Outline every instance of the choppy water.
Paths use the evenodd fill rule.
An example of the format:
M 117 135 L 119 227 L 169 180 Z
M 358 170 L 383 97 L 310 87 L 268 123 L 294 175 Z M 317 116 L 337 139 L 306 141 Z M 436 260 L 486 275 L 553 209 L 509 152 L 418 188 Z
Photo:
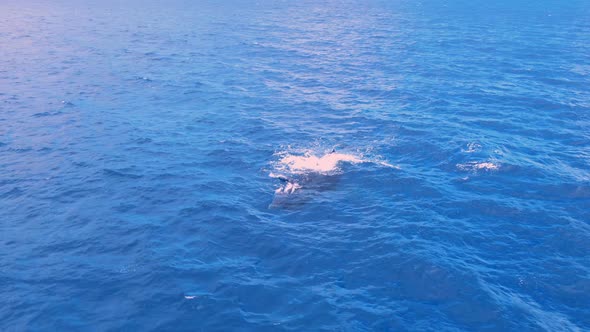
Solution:
M 121 330 L 218 331 L 386 331 L 445 330 L 579 331 L 590 329 L 590 6 L 588 1 L 322 1 L 121 2 L 2 0 L 0 10 L 0 331 L 94 331 Z M 319 158 L 332 150 L 371 162 L 341 162 L 323 173 L 308 169 L 294 174 L 280 161 L 286 156 Z M 283 197 L 274 193 L 287 183 L 271 175 L 278 173 L 304 183 Z

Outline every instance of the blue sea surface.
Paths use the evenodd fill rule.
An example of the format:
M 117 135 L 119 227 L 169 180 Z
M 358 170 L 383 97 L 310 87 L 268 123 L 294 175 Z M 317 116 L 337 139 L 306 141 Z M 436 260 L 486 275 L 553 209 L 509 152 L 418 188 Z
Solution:
M 590 2 L 586 0 L 556 1 L 333 0 L 319 1 L 181 1 L 1 0 L 0 13 L 0 331 L 590 331 Z M 292 168 L 285 158 L 331 157 L 331 151 L 349 157 L 327 172 Z

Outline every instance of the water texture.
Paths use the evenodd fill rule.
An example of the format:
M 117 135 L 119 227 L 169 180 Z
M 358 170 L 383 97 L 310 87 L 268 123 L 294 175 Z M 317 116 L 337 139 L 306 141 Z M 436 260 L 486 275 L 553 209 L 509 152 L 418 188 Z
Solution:
M 441 0 L 345 1 L 64 1 L 2 0 L 0 8 L 0 331 L 579 331 L 590 330 L 590 7 L 589 1 L 445 1 Z M 296 174 L 285 172 L 284 158 L 320 158 L 332 152 L 348 156 L 323 173 L 308 167 Z M 289 183 L 296 189 L 276 194 Z

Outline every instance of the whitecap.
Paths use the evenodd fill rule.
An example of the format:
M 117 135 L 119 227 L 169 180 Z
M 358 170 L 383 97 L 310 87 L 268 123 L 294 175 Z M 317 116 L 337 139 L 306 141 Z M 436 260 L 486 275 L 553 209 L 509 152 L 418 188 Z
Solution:
M 480 170 L 487 171 L 495 171 L 500 169 L 500 164 L 495 163 L 488 161 L 484 162 L 472 161 L 474 162 L 469 162 L 461 164 L 457 164 L 456 166 L 459 170 L 466 171 L 476 171 Z

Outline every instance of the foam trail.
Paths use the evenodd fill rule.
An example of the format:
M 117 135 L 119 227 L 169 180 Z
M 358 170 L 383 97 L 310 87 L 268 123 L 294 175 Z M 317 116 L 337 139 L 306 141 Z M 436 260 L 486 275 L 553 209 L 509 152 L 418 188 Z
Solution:
M 289 155 L 281 159 L 279 163 L 286 166 L 291 172 L 296 173 L 308 172 L 327 173 L 337 171 L 339 163 L 345 162 L 354 163 L 360 163 L 364 161 L 356 156 L 350 154 L 336 153 L 330 153 L 320 157 L 310 154 L 302 156 Z

